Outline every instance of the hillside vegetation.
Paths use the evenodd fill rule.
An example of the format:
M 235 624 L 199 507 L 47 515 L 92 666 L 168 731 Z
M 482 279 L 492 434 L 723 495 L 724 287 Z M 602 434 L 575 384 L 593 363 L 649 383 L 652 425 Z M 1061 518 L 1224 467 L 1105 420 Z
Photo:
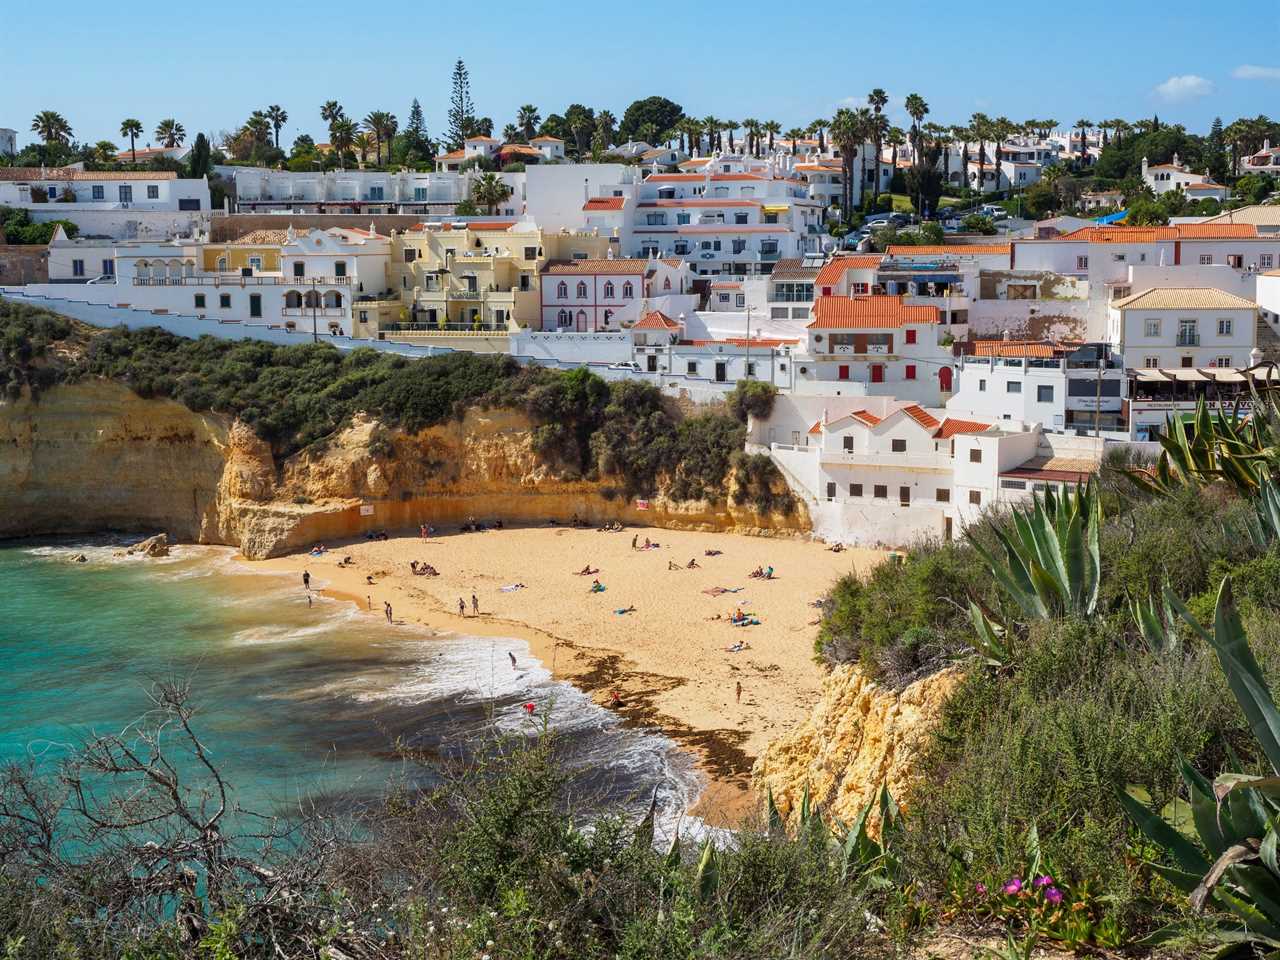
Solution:
M 455 353 L 416 360 L 367 348 L 344 352 L 322 342 L 280 347 L 255 340 L 185 339 L 156 328 L 95 330 L 30 306 L 0 301 L 0 380 L 10 400 L 60 383 L 98 377 L 121 382 L 143 397 L 171 398 L 196 411 L 211 411 L 246 421 L 282 458 L 331 435 L 360 411 L 410 433 L 460 415 L 470 406 L 524 410 L 537 425 L 537 451 L 564 474 L 608 483 L 628 495 L 665 494 L 677 500 L 722 500 L 730 494 L 736 501 L 789 512 L 794 504 L 774 469 L 743 454 L 746 412 L 772 403 L 772 388 L 752 383 L 733 396 L 727 409 L 686 416 L 654 386 L 631 381 L 607 382 L 583 369 L 568 372 L 518 364 L 508 356 Z M 731 492 L 726 483 L 738 464 L 744 465 Z

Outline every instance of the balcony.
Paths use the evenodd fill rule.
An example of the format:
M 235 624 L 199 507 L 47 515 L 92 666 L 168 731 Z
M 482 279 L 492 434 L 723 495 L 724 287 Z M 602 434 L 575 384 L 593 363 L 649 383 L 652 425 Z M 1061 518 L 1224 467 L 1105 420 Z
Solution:
M 1187 331 L 1179 331 L 1176 340 L 1176 345 L 1180 347 L 1195 347 L 1200 345 L 1200 337 L 1197 332 Z
M 304 307 L 302 308 L 281 308 L 281 316 L 288 318 L 344 318 L 348 314 L 344 308 L 321 307 L 311 308 Z
M 844 465 L 872 467 L 888 469 L 908 468 L 951 471 L 955 462 L 949 455 L 937 454 L 909 454 L 880 451 L 856 452 L 842 450 L 836 451 L 821 449 L 821 459 L 826 462 Z

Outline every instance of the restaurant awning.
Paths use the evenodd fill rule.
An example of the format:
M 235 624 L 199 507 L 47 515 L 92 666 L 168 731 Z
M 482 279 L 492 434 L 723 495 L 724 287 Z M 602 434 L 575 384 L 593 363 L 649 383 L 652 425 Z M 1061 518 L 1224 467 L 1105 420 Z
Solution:
M 1214 381 L 1222 383 L 1243 383 L 1248 379 L 1245 375 L 1237 370 L 1224 368 L 1211 370 Z
M 1196 368 L 1176 368 L 1169 370 L 1163 371 L 1179 381 L 1186 382 L 1211 382 L 1212 378 Z
M 1170 382 L 1170 378 L 1166 376 L 1158 369 L 1144 369 L 1135 370 L 1137 380 L 1141 382 Z

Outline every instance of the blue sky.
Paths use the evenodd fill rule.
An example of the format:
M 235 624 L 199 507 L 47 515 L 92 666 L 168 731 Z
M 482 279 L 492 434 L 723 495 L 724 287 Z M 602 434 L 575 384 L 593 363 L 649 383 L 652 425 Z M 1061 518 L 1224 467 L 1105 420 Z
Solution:
M 254 109 L 279 102 L 291 113 L 282 143 L 305 131 L 323 140 L 319 103 L 337 98 L 354 117 L 385 108 L 404 120 L 412 97 L 420 98 L 433 137 L 444 131 L 452 63 L 460 55 L 468 64 L 478 114 L 492 117 L 499 132 L 522 103 L 533 102 L 545 116 L 577 101 L 621 116 L 629 101 L 653 94 L 668 96 L 696 116 L 775 119 L 786 127 L 826 116 L 878 85 L 889 91 L 894 121 L 902 122 L 901 99 L 912 91 L 925 96 L 935 122 L 958 123 L 977 110 L 1018 120 L 1158 116 L 1202 132 L 1215 116 L 1280 115 L 1280 13 L 1229 11 L 1186 0 L 1142 5 L 1121 1 L 1039 5 L 1018 16 L 1008 4 L 951 2 L 810 4 L 645 0 L 632 4 L 539 0 L 376 4 L 316 0 L 304 3 L 227 0 L 204 8 L 137 0 L 114 5 L 65 0 L 53 8 L 17 3 L 0 16 L 0 125 L 17 128 L 21 144 L 38 109 L 56 109 L 69 119 L 78 140 L 119 140 L 120 119 L 137 116 L 149 134 L 159 119 L 174 115 L 190 133 L 232 130 Z

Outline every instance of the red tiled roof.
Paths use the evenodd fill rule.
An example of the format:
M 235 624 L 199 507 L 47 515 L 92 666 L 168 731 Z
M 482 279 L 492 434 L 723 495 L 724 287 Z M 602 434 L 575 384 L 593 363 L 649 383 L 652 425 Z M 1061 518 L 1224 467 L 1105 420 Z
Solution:
M 810 435 L 819 434 L 822 432 L 822 425 L 821 421 L 815 421 L 815 422 L 808 432 Z
M 1051 344 L 1035 341 L 977 340 L 973 344 L 975 356 L 984 357 L 1026 357 L 1049 358 L 1055 355 Z
M 875 329 L 901 326 L 906 323 L 939 323 L 939 309 L 931 306 L 907 306 L 901 296 L 863 296 L 855 297 L 823 296 L 816 299 L 813 311 L 815 319 L 806 326 L 811 329 Z
M 817 285 L 835 285 L 850 269 L 875 269 L 880 265 L 882 258 L 880 254 L 870 255 L 844 256 L 835 258 L 823 266 L 814 281 Z
M 456 150 L 436 157 L 437 161 L 445 160 L 443 161 L 465 158 L 465 150 Z
M 673 174 L 655 174 L 648 177 L 646 182 L 694 182 L 706 179 L 706 175 L 701 173 L 677 173 Z M 749 173 L 722 173 L 711 175 L 710 180 L 717 181 L 764 180 L 765 178 L 757 174 Z
M 51 167 L 47 168 L 33 167 L 0 167 L 0 181 L 15 182 L 118 180 L 177 180 L 177 174 L 173 171 L 87 171 L 65 167 Z
M 1086 241 L 1092 243 L 1141 243 L 1190 239 L 1229 239 L 1257 237 L 1257 228 L 1254 224 L 1230 223 L 1203 223 L 1168 226 L 1098 226 L 1084 227 L 1061 236 L 1056 240 Z
M 991 428 L 992 424 L 953 418 L 946 418 L 934 435 L 935 439 L 948 439 L 956 435 L 981 433 Z
M 939 421 L 915 403 L 904 407 L 900 411 L 927 429 L 932 430 L 940 425 Z
M 648 200 L 637 203 L 637 207 L 758 207 L 762 205 L 760 200 L 739 200 L 691 198 L 686 199 L 670 199 Z
M 659 311 L 651 311 L 635 324 L 632 329 L 673 331 L 679 329 L 680 324 Z
M 600 198 L 591 198 L 583 205 L 583 210 L 588 212 L 595 211 L 615 211 L 624 209 L 626 197 L 602 197 Z
M 546 135 L 542 135 L 532 139 L 530 142 L 535 143 L 543 142 L 550 143 L 565 143 L 562 139 L 553 137 Z
M 859 410 L 848 415 L 871 426 L 877 425 L 883 419 L 866 410 Z
M 593 274 L 643 274 L 649 269 L 649 260 L 634 258 L 619 258 L 617 259 L 585 259 L 548 261 L 542 268 L 542 272 L 548 274 L 588 275 Z
M 887 248 L 886 255 L 892 257 L 910 256 L 914 255 L 940 256 L 1010 255 L 1011 243 L 1003 244 L 956 244 L 934 245 L 892 245 Z
M 522 154 L 528 156 L 533 156 L 542 157 L 542 152 L 537 149 L 526 144 L 514 143 L 508 143 L 499 148 L 499 152 L 505 154 Z

